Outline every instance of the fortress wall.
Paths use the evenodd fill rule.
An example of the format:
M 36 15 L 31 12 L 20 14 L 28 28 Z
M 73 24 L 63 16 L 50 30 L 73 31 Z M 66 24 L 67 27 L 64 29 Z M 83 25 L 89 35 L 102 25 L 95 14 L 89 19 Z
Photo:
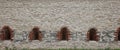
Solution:
M 0 41 L 1 42 L 0 45 L 4 47 L 10 47 L 25 48 L 23 47 L 30 48 L 66 48 L 71 48 L 75 47 L 80 48 L 104 48 L 108 47 L 115 48 L 119 48 L 120 45 L 119 42 L 114 41 L 114 33 L 117 28 L 120 27 L 120 1 L 118 0 L 50 0 L 52 1 L 44 0 L 0 0 L 0 27 L 1 29 L 4 25 L 8 25 L 15 30 L 15 34 L 14 41 L 10 42 L 11 41 Z M 42 33 L 44 34 L 43 41 L 37 41 L 29 42 L 27 36 L 28 38 L 28 34 L 30 31 L 34 26 L 38 26 L 39 27 L 41 31 L 46 31 Z M 55 36 L 57 32 L 55 31 L 59 31 L 62 26 L 66 26 L 70 29 L 71 33 L 70 41 L 57 41 Z M 86 34 L 89 29 L 91 28 L 93 27 L 97 28 L 100 36 L 100 40 L 97 42 L 94 41 L 86 42 Z M 31 45 L 35 45 L 34 47 Z
M 37 1 L 32 0 L 28 1 L 29 0 L 1 0 L 0 3 L 0 27 L 5 26 L 3 25 L 8 25 L 12 27 L 16 30 L 21 31 L 27 31 L 32 30 L 30 29 L 34 27 L 32 26 L 39 26 L 41 30 L 45 30 L 49 31 L 50 30 L 57 31 L 63 26 L 68 26 L 68 28 L 72 31 L 74 31 L 87 32 L 90 28 L 95 27 L 100 31 L 107 30 L 115 30 L 118 26 L 119 28 L 120 22 L 120 5 L 119 0 L 83 0 L 74 0 L 76 1 L 68 0 L 64 1 L 56 0 L 58 1 L 50 0 L 52 1 L 42 0 L 35 0 Z
M 19 49 L 26 48 L 32 49 L 39 48 L 52 48 L 56 49 L 61 48 L 89 48 L 87 49 L 91 48 L 93 49 L 100 48 L 110 48 L 114 49 L 115 48 L 119 48 L 120 46 L 120 42 L 118 41 L 114 41 L 114 36 L 115 38 L 114 33 L 114 31 L 106 31 L 98 33 L 100 36 L 99 41 L 87 41 L 86 38 L 87 38 L 85 33 L 79 32 L 71 32 L 70 40 L 66 41 L 61 41 L 57 40 L 56 33 L 56 32 L 47 31 L 46 33 L 46 31 L 42 31 L 42 36 L 43 34 L 42 41 L 36 40 L 34 40 L 30 41 L 28 37 L 28 33 L 30 32 L 13 32 L 15 33 L 13 39 L 13 41 L 8 40 L 0 41 L 0 45 L 1 47 L 0 49 L 4 49 L 6 47 L 11 48 L 15 48 Z

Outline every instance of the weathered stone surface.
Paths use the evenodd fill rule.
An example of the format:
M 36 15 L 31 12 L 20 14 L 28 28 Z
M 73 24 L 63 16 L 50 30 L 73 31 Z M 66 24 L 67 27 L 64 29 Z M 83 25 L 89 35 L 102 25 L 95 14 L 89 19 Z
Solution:
M 114 48 L 119 48 L 120 44 L 120 42 L 115 42 L 114 39 L 114 30 L 120 26 L 120 1 L 118 0 L 50 0 L 52 1 L 46 0 L 0 0 L 0 28 L 5 25 L 9 25 L 9 26 L 17 31 L 14 33 L 14 37 L 12 42 L 10 41 L 0 41 L 0 49 L 3 50 L 2 48 L 8 47 L 11 48 L 15 48 L 13 47 L 20 48 L 75 48 L 73 47 L 82 48 L 105 48 L 109 47 Z M 30 31 L 34 26 L 39 26 L 40 28 L 40 30 L 45 30 L 41 32 L 43 36 L 42 41 L 34 41 L 34 39 L 31 43 L 28 39 L 28 34 Z M 69 41 L 58 41 L 56 38 L 57 31 L 59 31 L 59 29 L 63 26 L 68 26 L 68 28 L 71 32 L 71 36 Z M 100 35 L 100 39 L 98 42 L 92 41 L 88 42 L 87 40 L 86 42 L 86 34 L 89 29 L 94 27 L 97 28 L 99 33 L 97 34 Z M 26 32 L 21 32 L 24 31 Z M 50 30 L 52 31 L 49 31 Z
M 28 39 L 28 34 L 30 34 L 26 31 L 22 31 L 24 32 L 15 32 L 14 35 L 14 39 L 13 37 L 14 41 L 14 42 L 23 41 L 28 41 L 29 37 Z
M 113 36 L 114 31 L 113 30 L 111 31 L 106 30 L 106 31 L 101 32 L 97 33 L 101 36 L 99 38 L 101 39 L 98 41 L 86 41 L 86 37 L 87 38 L 85 33 L 79 32 L 71 32 L 71 36 L 69 41 L 58 41 L 56 38 L 56 33 L 58 32 L 54 31 L 42 31 L 42 32 L 44 35 L 43 39 L 42 37 L 43 40 L 42 41 L 36 40 L 29 41 L 28 38 L 29 40 L 28 35 L 28 33 L 24 31 L 25 32 L 21 32 L 17 33 L 17 32 L 13 35 L 15 35 L 14 40 L 15 41 L 0 41 L 0 45 L 2 49 L 2 47 L 15 48 L 19 48 L 17 49 L 26 48 L 33 48 L 31 49 L 38 48 L 96 48 L 94 49 L 99 48 L 109 48 L 107 47 L 114 48 L 119 48 L 119 44 L 120 46 L 119 42 L 114 41 L 114 34 Z
M 110 42 L 114 41 L 115 34 L 114 36 L 115 31 L 113 30 L 110 31 L 106 30 L 106 31 L 101 32 L 103 33 L 99 33 L 100 35 L 100 41 L 105 42 Z
M 107 1 L 103 0 L 101 1 L 96 0 L 92 1 L 90 0 L 82 1 L 84 0 L 76 1 L 68 1 L 70 0 L 64 1 L 46 1 L 42 1 L 41 3 L 41 0 L 39 1 L 32 1 L 14 0 L 5 1 L 1 0 L 0 5 L 0 20 L 1 18 L 0 26 L 2 27 L 4 25 L 9 25 L 14 28 L 18 30 L 22 30 L 25 31 L 32 30 L 30 29 L 34 26 L 38 26 L 41 27 L 41 30 L 53 30 L 57 31 L 62 26 L 67 26 L 69 27 L 71 31 L 87 31 L 89 28 L 94 27 L 98 28 L 101 32 L 102 31 L 105 29 L 114 29 L 118 27 L 119 25 L 119 18 L 120 13 L 119 6 L 120 5 L 119 3 L 120 1 L 118 0 L 111 0 Z

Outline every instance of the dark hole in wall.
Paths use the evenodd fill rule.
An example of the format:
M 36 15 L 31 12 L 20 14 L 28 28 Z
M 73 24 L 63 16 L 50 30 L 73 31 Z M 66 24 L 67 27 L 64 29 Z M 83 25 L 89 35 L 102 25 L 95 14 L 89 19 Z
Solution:
M 29 35 L 29 39 L 32 40 L 42 40 L 42 34 L 38 27 L 36 25 L 31 31 Z
M 5 40 L 11 40 L 12 32 L 13 32 L 11 28 L 8 26 L 4 26 L 1 31 L 2 31 L 2 37 L 3 35 L 2 39 Z
M 117 32 L 118 30 L 118 39 L 120 42 L 120 28 L 118 28 Z
M 66 35 L 67 37 L 67 28 L 65 27 L 61 29 L 62 37 L 61 41 L 62 40 L 67 40 Z
M 95 38 L 97 37 L 95 37 L 97 33 L 97 32 L 96 28 L 91 28 L 89 31 L 89 40 L 93 41 L 97 40 Z
M 61 40 L 68 40 L 69 38 L 69 29 L 66 27 L 62 27 L 60 31 L 61 36 Z
M 9 28 L 7 28 L 4 30 L 6 35 L 5 34 L 5 39 L 8 40 L 10 40 L 10 32 Z
M 33 28 L 34 36 L 34 40 L 38 40 L 39 30 L 39 28 Z

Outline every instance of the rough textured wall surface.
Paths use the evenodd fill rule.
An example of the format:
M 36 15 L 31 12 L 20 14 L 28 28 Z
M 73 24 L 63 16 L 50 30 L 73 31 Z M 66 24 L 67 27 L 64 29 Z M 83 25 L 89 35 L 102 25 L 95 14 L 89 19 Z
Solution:
M 10 42 L 11 41 L 1 41 L 0 45 L 4 48 L 5 47 L 10 47 L 25 48 L 23 47 L 30 48 L 68 48 L 75 48 L 73 47 L 82 48 L 104 48 L 108 47 L 115 48 L 119 48 L 120 46 L 119 42 L 115 42 L 111 43 L 110 42 L 114 41 L 114 30 L 118 28 L 120 25 L 120 1 L 118 0 L 0 0 L 0 27 L 1 29 L 4 25 L 8 25 L 11 27 L 15 30 L 15 34 L 14 41 Z M 34 26 L 38 26 L 41 28 L 39 29 L 46 32 L 43 33 L 44 35 L 43 41 L 39 42 L 40 41 L 35 41 L 29 42 L 28 39 L 28 33 Z M 68 41 L 56 41 L 56 31 L 61 30 L 59 29 L 63 26 L 67 26 L 70 30 L 72 35 L 71 36 L 71 40 L 67 42 Z M 86 42 L 86 32 L 93 27 L 94 27 L 98 29 L 100 37 L 100 40 L 97 42 L 93 41 L 89 42 Z M 106 43 L 100 43 L 102 42 L 108 42 Z M 22 42 L 19 41 L 24 41 Z
M 34 26 L 38 26 L 42 29 L 40 30 L 51 30 L 55 31 L 60 29 L 63 26 L 68 26 L 71 31 L 79 31 L 84 32 L 88 31 L 89 28 L 94 27 L 98 28 L 99 31 L 108 30 L 113 30 L 117 28 L 120 24 L 120 1 L 118 0 L 64 0 L 50 0 L 52 1 L 44 0 L 0 0 L 0 27 L 2 27 L 4 25 L 9 25 L 15 29 L 21 31 L 25 31 L 30 30 Z

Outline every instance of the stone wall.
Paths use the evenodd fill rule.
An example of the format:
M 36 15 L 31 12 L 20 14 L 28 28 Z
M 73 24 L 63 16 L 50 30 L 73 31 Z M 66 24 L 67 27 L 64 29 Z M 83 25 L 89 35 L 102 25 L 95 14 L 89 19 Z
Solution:
M 12 41 L 1 41 L 0 46 L 2 48 L 6 47 L 27 48 L 75 48 L 73 47 L 82 48 L 104 48 L 108 47 L 115 48 L 119 48 L 120 44 L 119 45 L 119 41 L 114 41 L 114 37 L 115 37 L 113 33 L 115 32 L 116 28 L 120 27 L 120 1 L 118 0 L 50 0 L 52 1 L 48 0 L 0 0 L 0 27 L 1 29 L 4 25 L 8 25 L 15 30 L 14 35 L 14 40 Z M 44 34 L 42 35 L 44 36 L 42 41 L 35 41 L 29 42 L 28 38 L 28 34 L 30 31 L 34 26 L 39 26 L 40 28 L 40 30 L 45 30 L 41 32 Z M 71 33 L 71 37 L 69 41 L 57 41 L 56 38 L 56 33 L 62 26 L 66 26 L 70 29 Z M 92 41 L 86 41 L 86 33 L 90 28 L 94 28 L 93 27 L 98 29 L 99 35 L 100 35 L 100 39 L 98 42 Z
M 84 0 L 73 0 L 75 1 L 69 0 L 65 0 L 67 1 L 61 0 L 56 0 L 58 1 L 52 0 L 51 1 L 45 0 L 35 0 L 37 1 L 32 0 L 28 1 L 29 0 L 0 0 L 0 27 L 5 26 L 3 25 L 8 25 L 15 29 L 19 31 L 28 31 L 35 26 L 39 26 L 41 30 L 45 30 L 48 31 L 50 30 L 57 31 L 63 26 L 68 26 L 68 27 L 71 31 L 80 32 L 86 32 L 92 27 L 96 27 L 99 31 L 108 30 L 113 30 L 119 27 L 120 21 L 120 5 L 119 0 Z
M 68 41 L 58 41 L 56 35 L 57 32 L 55 31 L 42 31 L 43 36 L 42 40 L 43 39 L 42 41 L 37 40 L 29 41 L 28 35 L 29 33 L 29 31 L 18 32 L 14 32 L 14 34 L 13 41 L 9 41 L 9 40 L 2 41 L 0 42 L 0 46 L 4 48 L 4 47 L 13 48 L 14 48 L 14 47 L 19 49 L 22 48 L 33 48 L 31 49 L 38 48 L 75 48 L 73 47 L 80 48 L 119 48 L 119 41 L 114 41 L 114 36 L 115 38 L 114 34 L 114 30 L 105 30 L 107 31 L 100 32 L 97 34 L 101 36 L 99 38 L 101 39 L 98 41 L 88 41 L 86 40 L 87 36 L 86 38 L 86 33 L 80 32 L 71 32 L 70 40 Z
M 115 41 L 114 37 L 115 37 L 114 33 L 116 32 L 113 30 L 109 31 L 111 30 L 107 30 L 105 31 L 96 33 L 101 37 L 99 37 L 99 41 L 96 42 L 114 42 Z M 43 35 L 42 39 L 44 39 L 42 41 L 52 42 L 53 41 L 58 41 L 57 38 L 56 34 L 57 36 L 57 31 L 42 31 L 42 37 Z M 71 32 L 70 35 L 70 41 L 87 41 L 87 35 L 86 34 L 88 33 L 80 32 Z M 15 42 L 20 41 L 28 41 L 29 37 L 28 39 L 29 32 L 26 32 L 24 31 L 20 33 L 15 33 L 13 38 Z

